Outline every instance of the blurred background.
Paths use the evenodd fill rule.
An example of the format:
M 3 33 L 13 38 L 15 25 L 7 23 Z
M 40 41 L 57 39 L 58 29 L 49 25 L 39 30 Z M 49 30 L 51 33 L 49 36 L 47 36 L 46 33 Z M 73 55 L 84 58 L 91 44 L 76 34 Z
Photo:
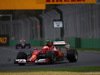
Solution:
M 100 1 L 98 0 L 96 4 L 72 4 L 54 5 L 46 5 L 46 9 L 44 10 L 0 10 L 0 35 L 8 35 L 9 39 L 9 45 L 7 46 L 15 46 L 16 42 L 17 42 L 21 39 L 27 40 L 26 41 L 31 43 L 32 46 L 38 46 L 43 45 L 46 43 L 43 41 L 48 40 L 53 40 L 51 41 L 58 40 L 64 40 L 70 42 L 71 46 L 71 47 L 80 48 L 100 48 L 100 12 Z M 62 21 L 63 25 L 64 26 L 60 28 L 58 27 L 54 27 L 54 21 L 60 21 L 58 20 Z

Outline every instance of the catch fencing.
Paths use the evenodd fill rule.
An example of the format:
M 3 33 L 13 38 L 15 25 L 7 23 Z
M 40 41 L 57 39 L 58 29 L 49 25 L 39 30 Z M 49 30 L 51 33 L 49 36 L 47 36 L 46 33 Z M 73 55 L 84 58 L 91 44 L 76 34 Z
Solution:
M 61 18 L 61 14 L 56 10 L 52 10 L 48 12 L 44 13 L 43 13 L 40 15 L 39 16 L 40 18 L 32 17 L 27 18 L 18 20 L 13 20 L 12 23 L 9 19 L 9 21 L 0 21 L 0 34 L 9 34 L 10 40 L 18 40 L 22 39 L 29 40 L 39 40 L 56 39 L 61 37 L 61 28 L 54 28 L 53 21 L 54 20 L 60 20 L 62 18 L 64 26 L 64 37 L 67 38 L 100 38 L 100 13 L 99 15 L 100 11 L 100 4 L 66 4 L 68 5 L 64 4 L 66 5 L 61 5 L 57 7 L 62 13 L 63 16 Z M 41 21 L 40 20 L 40 19 L 41 17 Z
M 21 20 L 13 20 L 12 22 L 10 21 L 0 21 L 0 34 L 9 34 L 10 36 L 10 40 L 18 40 L 23 39 L 28 40 L 32 40 L 35 39 L 33 40 L 40 39 L 40 29 L 36 27 L 39 26 L 40 26 L 39 20 L 37 18 L 33 17 L 28 17 L 30 18 L 26 18 Z
M 100 4 L 73 4 L 71 5 L 63 5 L 58 7 L 63 13 L 64 29 L 65 37 L 68 38 L 100 38 L 100 20 L 99 22 L 100 18 L 100 13 L 99 15 L 100 11 Z

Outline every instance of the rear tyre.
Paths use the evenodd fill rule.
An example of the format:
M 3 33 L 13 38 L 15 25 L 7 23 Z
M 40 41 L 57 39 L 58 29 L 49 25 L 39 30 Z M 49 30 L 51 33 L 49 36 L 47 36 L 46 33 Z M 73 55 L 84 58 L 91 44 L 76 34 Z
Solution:
M 78 54 L 77 50 L 73 49 L 69 50 L 67 54 L 67 58 L 69 62 L 77 62 L 78 58 Z
M 31 48 L 31 46 L 32 45 L 28 44 L 29 48 Z
M 18 49 L 18 45 L 16 45 L 16 49 Z
M 18 48 L 21 47 L 21 44 L 16 44 L 16 49 L 20 49 Z
M 17 59 L 26 59 L 27 61 L 27 54 L 24 52 L 19 52 L 17 55 Z M 17 63 L 20 65 L 25 65 L 25 63 Z
M 30 43 L 26 44 L 27 47 L 28 45 L 28 49 L 32 47 L 31 46 Z
M 56 63 L 56 55 L 54 51 L 48 51 L 46 54 L 46 58 L 48 58 L 52 61 L 49 63 L 54 64 Z

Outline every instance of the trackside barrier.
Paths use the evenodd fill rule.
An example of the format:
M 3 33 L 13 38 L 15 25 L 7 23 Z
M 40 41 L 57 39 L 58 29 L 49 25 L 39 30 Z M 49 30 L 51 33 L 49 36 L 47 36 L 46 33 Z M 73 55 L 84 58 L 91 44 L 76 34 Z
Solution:
M 31 44 L 31 46 L 40 46 L 40 40 L 29 40 L 31 41 L 26 41 L 26 42 Z
M 87 39 L 73 38 L 69 38 L 71 39 L 66 39 L 64 40 L 70 42 L 70 47 L 73 48 L 87 48 L 100 49 L 100 39 L 90 38 L 92 39 Z M 26 42 L 31 44 L 31 46 L 42 46 L 46 45 L 46 41 L 44 39 L 43 41 L 39 40 L 28 40 L 30 41 L 26 41 Z M 14 40 L 9 42 L 9 46 L 15 46 L 17 42 L 18 44 L 19 41 Z M 50 40 L 53 41 L 55 40 Z
M 87 48 L 96 49 L 100 49 L 100 39 L 94 38 L 87 38 L 89 39 L 81 38 L 83 39 L 79 38 L 75 38 L 71 39 L 66 39 L 66 41 L 70 42 L 71 47 L 74 48 Z
M 96 49 L 100 49 L 100 39 L 90 38 L 92 39 L 81 39 L 81 48 L 91 48 Z
M 75 39 L 73 38 L 69 39 L 71 38 L 67 39 L 64 40 L 70 42 L 70 47 L 76 48 L 75 47 Z
M 81 48 L 81 38 L 75 38 L 75 48 Z
M 9 42 L 9 46 L 15 46 L 17 42 L 18 43 L 19 42 L 15 40 Z
M 100 49 L 100 39 L 94 38 L 89 39 L 91 38 L 86 39 L 84 38 L 85 39 L 77 38 L 73 39 L 75 38 L 71 39 L 66 39 L 66 41 L 70 42 L 71 47 L 74 48 L 89 48 L 96 49 Z
M 9 46 L 9 35 L 0 35 L 0 46 Z

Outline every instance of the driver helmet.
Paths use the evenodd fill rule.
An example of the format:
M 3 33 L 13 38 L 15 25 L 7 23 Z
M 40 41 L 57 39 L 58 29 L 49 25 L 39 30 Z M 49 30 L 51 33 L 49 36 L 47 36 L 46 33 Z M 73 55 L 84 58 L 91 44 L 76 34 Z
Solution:
M 51 43 L 51 40 L 46 40 L 47 43 Z
M 38 50 L 36 47 L 34 50 Z
M 44 50 L 49 50 L 49 47 L 48 46 L 44 46 L 43 49 Z
M 19 41 L 22 42 L 24 43 L 26 41 L 23 39 Z

